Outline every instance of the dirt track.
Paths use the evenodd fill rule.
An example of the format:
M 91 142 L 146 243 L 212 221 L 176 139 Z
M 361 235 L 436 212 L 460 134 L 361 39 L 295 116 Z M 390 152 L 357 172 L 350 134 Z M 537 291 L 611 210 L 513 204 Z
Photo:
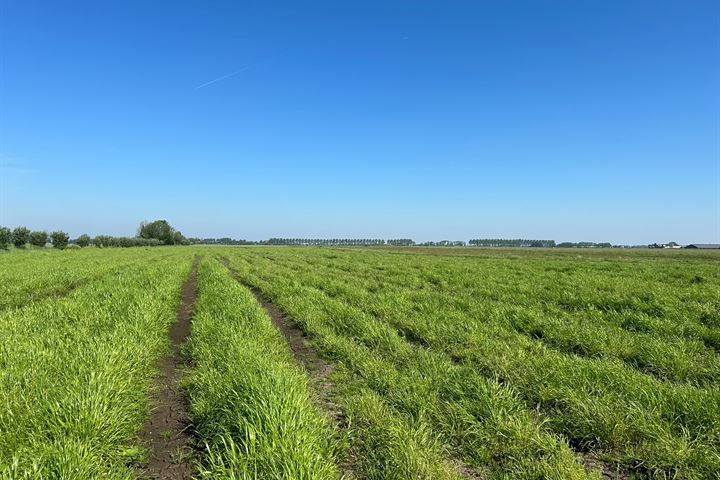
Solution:
M 188 418 L 187 404 L 180 386 L 180 382 L 184 363 L 180 350 L 191 330 L 191 317 L 197 294 L 197 267 L 200 259 L 196 257 L 189 277 L 182 287 L 182 300 L 176 316 L 176 322 L 170 327 L 169 336 L 172 349 L 170 354 L 160 360 L 158 367 L 159 375 L 157 382 L 158 389 L 153 396 L 153 412 L 146 422 L 140 435 L 141 442 L 151 450 L 147 464 L 143 465 L 142 477 L 157 479 L 190 479 L 192 475 L 192 458 L 194 450 L 191 446 L 192 438 L 188 429 Z

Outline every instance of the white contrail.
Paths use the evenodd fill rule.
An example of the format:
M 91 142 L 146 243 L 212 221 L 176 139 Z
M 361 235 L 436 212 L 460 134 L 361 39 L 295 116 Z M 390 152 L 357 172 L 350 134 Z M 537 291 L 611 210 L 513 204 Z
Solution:
M 199 89 L 231 77 L 245 70 L 247 70 L 247 67 L 245 67 L 241 69 L 231 73 L 224 75 L 195 87 L 195 89 Z

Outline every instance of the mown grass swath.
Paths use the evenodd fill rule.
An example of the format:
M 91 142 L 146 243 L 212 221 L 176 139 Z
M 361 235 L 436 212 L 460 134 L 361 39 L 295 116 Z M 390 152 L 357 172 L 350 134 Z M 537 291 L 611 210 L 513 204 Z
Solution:
M 134 474 L 129 464 L 142 459 L 142 449 L 136 444 L 135 437 L 148 411 L 148 395 L 154 375 L 155 362 L 167 349 L 167 327 L 174 319 L 179 300 L 180 287 L 189 272 L 192 257 L 183 252 L 142 265 L 129 265 L 79 287 L 64 298 L 52 298 L 0 313 L 0 478 L 132 478 Z
M 294 361 L 282 336 L 273 326 L 268 316 L 249 291 L 230 277 L 228 271 L 215 260 L 204 260 L 199 267 L 199 295 L 194 314 L 192 335 L 188 350 L 194 365 L 187 382 L 192 420 L 197 433 L 208 447 L 200 466 L 201 478 L 264 478 L 327 479 L 339 478 L 335 457 L 335 434 L 327 421 L 313 404 L 307 377 L 304 372 Z
M 248 280 L 261 288 L 318 338 L 341 337 L 367 347 L 367 358 L 382 359 L 392 366 L 377 374 L 367 364 L 358 364 L 357 373 L 368 379 L 374 391 L 395 402 L 395 408 L 417 412 L 433 411 L 430 392 L 415 397 L 402 389 L 418 390 L 436 366 L 443 365 L 442 382 L 434 386 L 442 404 L 463 405 L 463 413 L 477 409 L 479 385 L 491 385 L 492 406 L 485 415 L 475 412 L 479 427 L 468 423 L 443 425 L 451 413 L 440 414 L 433 426 L 469 460 L 490 466 L 498 473 L 542 465 L 536 450 L 517 463 L 492 465 L 494 454 L 507 454 L 514 441 L 503 445 L 502 438 L 516 438 L 506 433 L 493 438 L 492 429 L 503 432 L 488 419 L 509 419 L 519 439 L 548 434 L 528 426 L 545 423 L 580 451 L 590 451 L 638 474 L 700 478 L 719 471 L 720 405 L 717 386 L 718 362 L 712 339 L 717 333 L 718 266 L 686 255 L 646 263 L 640 256 L 613 262 L 527 256 L 518 260 L 373 254 L 368 252 L 247 250 L 235 260 Z M 586 299 L 587 307 L 562 308 L 578 297 Z M 477 446 L 472 432 L 488 432 Z M 323 350 L 338 356 L 339 344 Z M 426 399 L 417 405 L 408 405 L 411 398 Z M 413 369 L 424 373 L 411 381 Z M 495 452 L 483 458 L 482 452 Z

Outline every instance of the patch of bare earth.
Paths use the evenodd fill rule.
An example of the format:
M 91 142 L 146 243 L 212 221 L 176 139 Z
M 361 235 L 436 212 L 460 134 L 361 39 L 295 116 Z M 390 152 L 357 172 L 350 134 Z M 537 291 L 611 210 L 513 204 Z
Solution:
M 602 480 L 626 480 L 630 478 L 628 473 L 614 468 L 608 463 L 597 457 L 595 454 L 587 452 L 581 452 L 580 457 L 583 464 L 587 470 L 591 471 L 600 472 Z
M 158 367 L 157 390 L 152 399 L 153 409 L 140 434 L 140 442 L 150 449 L 148 462 L 142 466 L 141 478 L 156 479 L 191 479 L 192 473 L 194 448 L 191 435 L 188 428 L 189 420 L 186 400 L 180 385 L 184 363 L 180 349 L 191 331 L 191 318 L 197 294 L 197 269 L 200 258 L 196 257 L 189 277 L 182 287 L 182 301 L 176 315 L 176 321 L 171 327 L 169 333 L 172 348 L 171 353 L 160 360 Z

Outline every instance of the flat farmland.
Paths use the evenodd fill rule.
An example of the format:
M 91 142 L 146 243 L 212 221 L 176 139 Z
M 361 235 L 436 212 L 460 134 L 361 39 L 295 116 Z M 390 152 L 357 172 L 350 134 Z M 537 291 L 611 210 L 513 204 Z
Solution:
M 269 478 L 273 479 L 678 478 L 720 478 L 720 255 L 714 252 L 602 249 L 362 248 L 210 247 L 205 246 L 12 252 L 0 255 L 0 478 Z

